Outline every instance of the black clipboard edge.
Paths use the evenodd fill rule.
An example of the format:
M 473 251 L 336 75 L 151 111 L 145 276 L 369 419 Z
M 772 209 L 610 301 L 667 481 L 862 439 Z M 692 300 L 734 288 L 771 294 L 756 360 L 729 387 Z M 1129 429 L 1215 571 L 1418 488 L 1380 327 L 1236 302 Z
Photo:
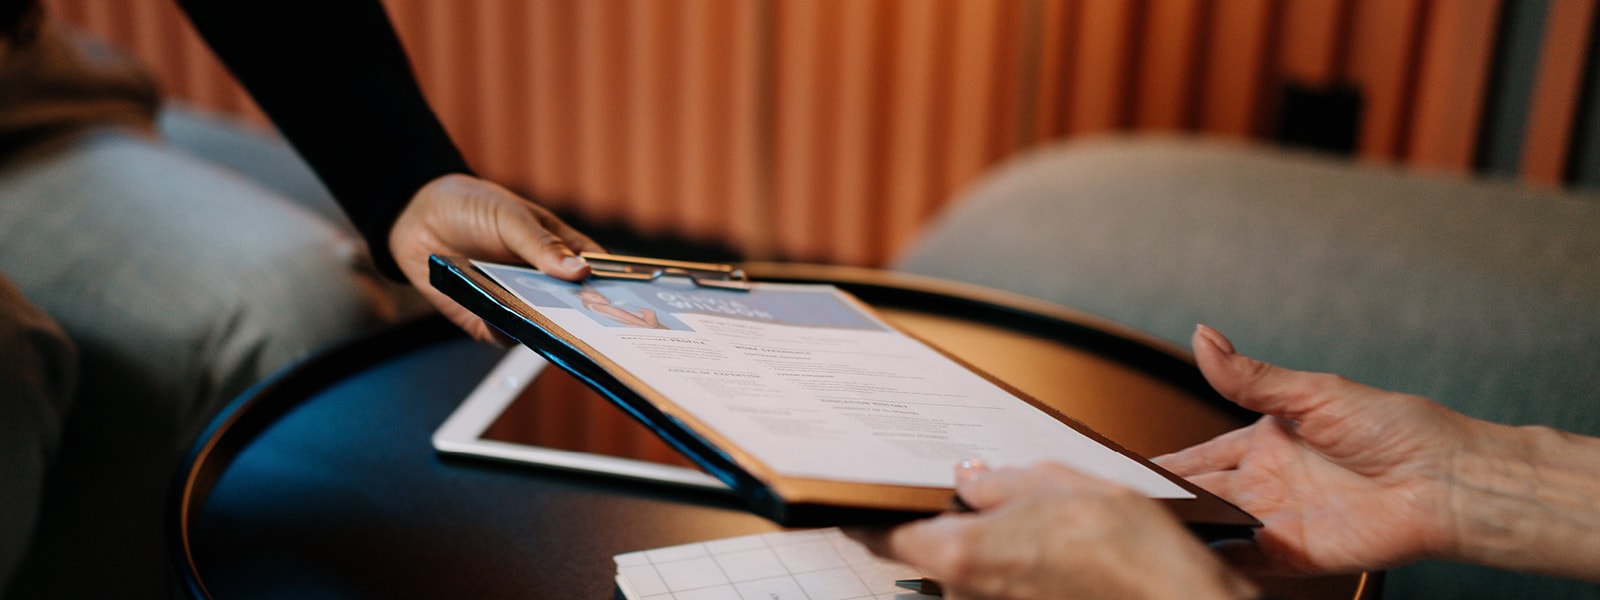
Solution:
M 635 419 L 661 435 L 663 427 L 672 433 L 660 437 L 731 488 L 736 495 L 753 503 L 752 510 L 770 518 L 780 516 L 777 505 L 782 504 L 765 484 L 737 467 L 731 458 L 636 394 L 631 393 L 617 378 L 601 369 L 565 340 L 545 331 L 532 322 L 520 317 L 515 304 L 521 304 L 509 292 L 495 284 L 464 259 L 433 256 L 430 260 L 430 283 L 502 333 L 532 349 L 554 365 L 570 373 Z

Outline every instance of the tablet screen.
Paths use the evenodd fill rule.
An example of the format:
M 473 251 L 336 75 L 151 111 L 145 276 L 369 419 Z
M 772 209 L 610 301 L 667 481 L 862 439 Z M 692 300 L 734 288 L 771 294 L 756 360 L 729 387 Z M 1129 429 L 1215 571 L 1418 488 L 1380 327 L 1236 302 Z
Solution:
M 442 452 L 681 485 L 712 488 L 724 487 L 618 408 L 565 371 L 548 367 L 548 363 L 531 351 L 521 346 L 511 349 L 434 435 L 434 446 Z

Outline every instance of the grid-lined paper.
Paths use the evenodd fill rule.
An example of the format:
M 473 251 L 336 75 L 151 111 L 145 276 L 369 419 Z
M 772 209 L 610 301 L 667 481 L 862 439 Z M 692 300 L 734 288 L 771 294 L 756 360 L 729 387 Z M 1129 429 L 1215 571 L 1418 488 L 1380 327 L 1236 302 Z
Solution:
M 935 598 L 896 587 L 895 581 L 921 577 L 914 568 L 877 557 L 835 528 L 750 535 L 615 555 L 618 588 L 631 600 L 922 600 Z

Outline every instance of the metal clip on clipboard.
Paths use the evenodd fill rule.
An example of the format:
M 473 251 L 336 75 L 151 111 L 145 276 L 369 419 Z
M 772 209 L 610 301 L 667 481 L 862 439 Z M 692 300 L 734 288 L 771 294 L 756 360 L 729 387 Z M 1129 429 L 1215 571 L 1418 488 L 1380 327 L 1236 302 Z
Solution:
M 686 277 L 699 286 L 740 291 L 750 291 L 749 279 L 742 270 L 729 265 L 719 264 L 668 260 L 590 252 L 582 252 L 581 257 L 590 263 L 592 276 L 599 278 L 635 280 L 645 281 L 667 276 L 677 276 Z

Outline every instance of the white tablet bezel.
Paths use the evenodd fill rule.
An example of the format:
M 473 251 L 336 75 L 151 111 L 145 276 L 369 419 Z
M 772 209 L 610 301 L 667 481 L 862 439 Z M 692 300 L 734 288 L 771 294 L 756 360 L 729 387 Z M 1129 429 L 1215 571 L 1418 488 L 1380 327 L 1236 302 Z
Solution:
M 525 346 L 515 346 L 506 354 L 433 434 L 432 443 L 436 450 L 445 454 L 479 457 L 532 465 L 703 489 L 728 490 L 727 486 L 704 472 L 689 468 L 583 452 L 569 451 L 483 438 L 482 435 L 531 382 L 550 364 Z

